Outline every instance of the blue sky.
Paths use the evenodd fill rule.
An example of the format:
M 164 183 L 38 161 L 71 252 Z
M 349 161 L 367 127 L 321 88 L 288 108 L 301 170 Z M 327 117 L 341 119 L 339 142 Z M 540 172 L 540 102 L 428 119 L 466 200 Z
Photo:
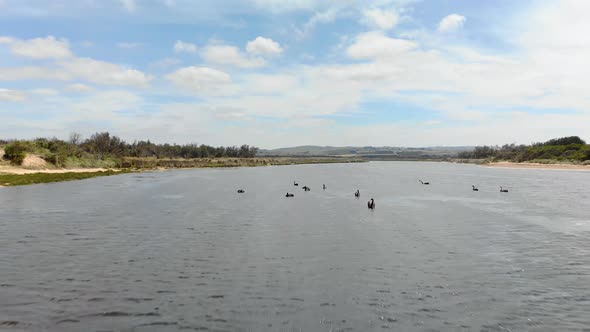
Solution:
M 590 24 L 584 15 L 590 10 L 590 2 L 574 0 L 555 1 L 387 0 L 199 0 L 0 0 L 0 138 L 67 137 L 73 131 L 86 136 L 105 129 L 127 140 L 146 139 L 162 142 L 226 145 L 250 144 L 266 148 L 301 145 L 363 145 L 423 146 L 528 143 L 566 135 L 579 135 L 586 139 L 590 128 L 590 102 L 587 84 L 590 50 Z

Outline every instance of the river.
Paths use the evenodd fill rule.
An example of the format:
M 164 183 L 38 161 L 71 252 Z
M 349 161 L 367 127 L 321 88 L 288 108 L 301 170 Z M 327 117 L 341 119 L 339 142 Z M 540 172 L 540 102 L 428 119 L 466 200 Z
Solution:
M 358 164 L 333 164 L 221 169 L 200 169 L 128 174 L 77 181 L 0 189 L 0 331 L 382 331 L 588 331 L 590 320 L 590 172 L 573 171 L 500 169 L 444 163 L 375 162 Z M 376 209 L 368 210 L 367 201 L 374 197 Z M 312 191 L 303 192 L 302 185 L 308 185 Z M 287 192 L 295 193 L 295 197 L 285 198 Z M 499 185 L 510 191 L 499 193 Z M 358 188 L 361 198 L 353 197 Z M 431 182 L 422 186 L 418 180 Z

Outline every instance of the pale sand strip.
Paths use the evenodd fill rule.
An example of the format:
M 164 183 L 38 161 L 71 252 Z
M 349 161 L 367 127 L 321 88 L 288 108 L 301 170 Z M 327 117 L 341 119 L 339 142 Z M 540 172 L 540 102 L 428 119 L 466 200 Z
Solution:
M 561 164 L 552 164 L 530 163 L 525 163 L 503 162 L 495 162 L 482 165 L 482 166 L 487 167 L 507 168 L 520 169 L 535 169 L 558 170 L 575 170 L 590 171 L 590 165 L 583 165 Z
M 27 169 L 15 167 L 7 166 L 0 166 L 0 174 L 15 174 L 19 175 L 37 173 L 77 173 L 94 172 L 107 171 L 111 170 L 113 171 L 117 171 L 116 169 L 96 168 L 85 168 L 63 169 Z

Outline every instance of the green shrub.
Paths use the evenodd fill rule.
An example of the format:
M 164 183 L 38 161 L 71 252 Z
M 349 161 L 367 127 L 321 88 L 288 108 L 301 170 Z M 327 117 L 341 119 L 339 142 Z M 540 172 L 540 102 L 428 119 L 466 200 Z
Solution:
M 58 167 L 64 167 L 66 163 L 67 156 L 65 154 L 55 153 L 48 153 L 43 156 L 44 160 L 48 162 L 53 164 Z
M 575 144 L 580 145 L 584 145 L 587 143 L 586 142 L 577 136 L 571 136 L 567 137 L 564 137 L 560 138 L 552 139 L 542 144 L 546 146 L 552 146 L 550 145 L 557 146 Z
M 5 151 L 4 158 L 11 161 L 12 164 L 17 165 L 21 165 L 24 160 L 26 156 L 27 146 L 19 141 L 11 143 L 5 147 Z

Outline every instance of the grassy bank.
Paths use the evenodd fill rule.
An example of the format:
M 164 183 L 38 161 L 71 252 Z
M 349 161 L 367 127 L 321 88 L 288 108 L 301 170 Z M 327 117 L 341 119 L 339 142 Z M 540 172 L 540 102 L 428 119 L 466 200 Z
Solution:
M 96 177 L 114 175 L 128 173 L 126 170 L 116 171 L 108 170 L 110 171 L 92 172 L 77 172 L 55 173 L 42 173 L 20 174 L 0 174 L 0 186 L 11 186 L 26 185 L 42 183 L 46 183 L 66 181 L 79 180 Z

